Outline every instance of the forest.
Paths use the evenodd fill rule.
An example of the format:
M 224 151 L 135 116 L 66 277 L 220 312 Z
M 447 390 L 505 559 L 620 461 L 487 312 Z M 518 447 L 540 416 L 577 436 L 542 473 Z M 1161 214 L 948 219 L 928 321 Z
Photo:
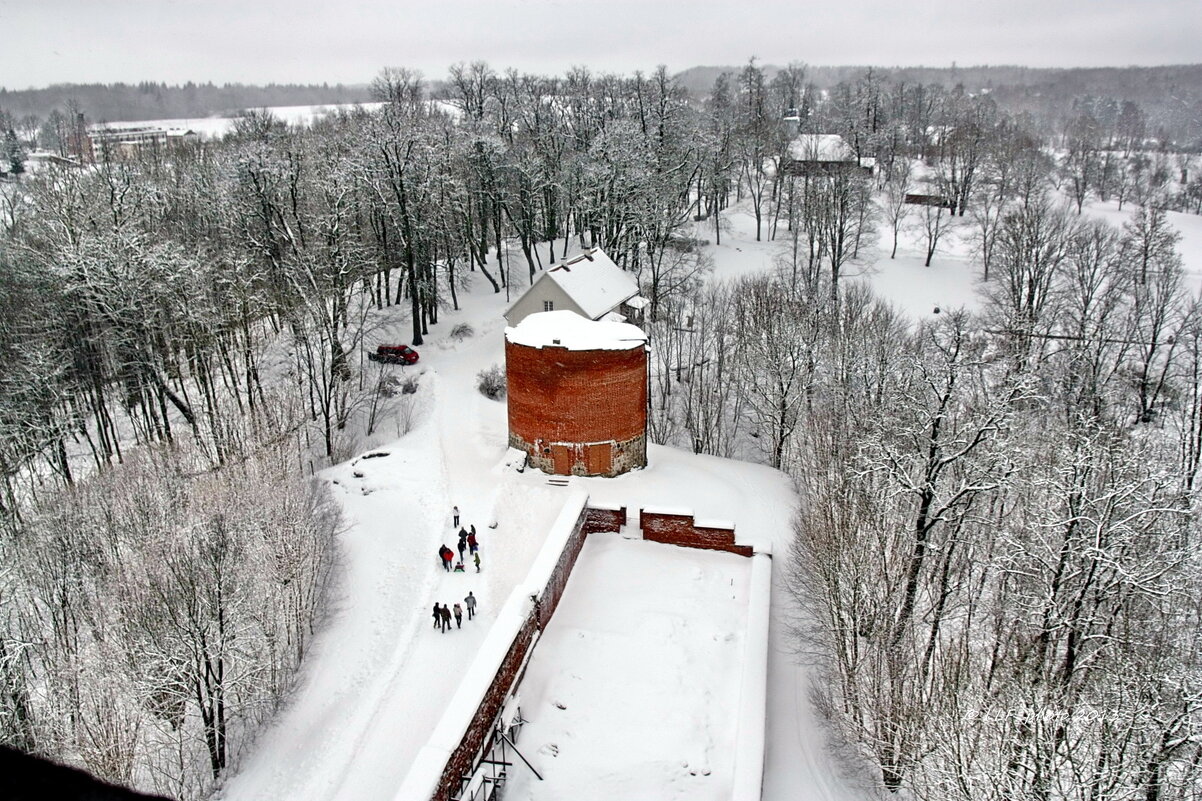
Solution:
M 801 499 L 789 563 L 797 650 L 822 668 L 817 696 L 848 764 L 878 791 L 924 799 L 1189 799 L 1202 787 L 1202 622 L 1197 483 L 1202 454 L 1202 303 L 1188 290 L 1171 212 L 1202 212 L 1198 157 L 1159 139 L 1143 107 L 1117 97 L 1083 97 L 1056 119 L 1009 113 L 990 94 L 894 79 L 870 69 L 820 90 L 800 63 L 769 73 L 752 61 L 695 94 L 667 73 L 530 75 L 474 63 L 452 67 L 436 104 L 419 74 L 388 68 L 370 86 L 379 111 L 345 111 L 298 129 L 260 111 L 244 115 L 227 138 L 77 168 L 51 165 L 0 185 L 0 742 L 76 762 L 103 777 L 182 798 L 204 798 L 285 694 L 322 614 L 342 522 L 312 474 L 346 458 L 405 394 L 364 356 L 381 310 L 399 305 L 408 316 L 409 342 L 419 346 L 470 279 L 499 292 L 524 288 L 542 268 L 573 246 L 598 245 L 636 277 L 649 306 L 652 355 L 650 439 L 701 453 L 763 461 L 792 477 Z M 899 230 L 919 231 L 930 263 L 953 225 L 972 242 L 986 297 L 979 313 L 950 309 L 916 323 L 847 274 L 871 249 L 896 250 Z M 755 216 L 757 238 L 779 245 L 773 272 L 719 281 L 697 230 L 722 241 L 724 211 L 738 207 Z M 806 170 L 785 117 L 803 134 L 840 134 L 859 169 Z M 1132 214 L 1119 228 L 1086 213 L 1091 201 L 1116 202 Z
M 233 114 L 242 110 L 272 106 L 344 104 L 367 101 L 370 95 L 366 85 L 287 85 L 271 84 L 263 86 L 237 84 L 187 83 L 175 86 L 151 81 L 135 84 L 61 84 L 42 88 L 18 89 L 0 87 L 0 107 L 17 120 L 34 120 L 33 128 L 56 111 L 61 113 L 71 107 L 84 114 L 92 122 L 102 122 L 194 118 Z

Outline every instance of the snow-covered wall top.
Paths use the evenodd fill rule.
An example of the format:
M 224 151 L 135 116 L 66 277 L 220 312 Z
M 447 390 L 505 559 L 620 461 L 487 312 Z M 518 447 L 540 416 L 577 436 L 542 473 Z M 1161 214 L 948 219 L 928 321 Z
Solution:
M 647 338 L 646 334 L 636 326 L 626 323 L 588 320 L 571 311 L 538 312 L 527 317 L 515 327 L 505 328 L 506 340 L 514 344 L 537 348 L 548 347 L 562 347 L 569 350 L 626 350 L 644 346 Z
M 739 717 L 731 797 L 732 801 L 759 801 L 762 795 L 766 739 L 767 683 L 771 602 L 771 556 L 757 552 L 752 558 L 751 590 L 748 607 L 747 637 L 740 683 Z

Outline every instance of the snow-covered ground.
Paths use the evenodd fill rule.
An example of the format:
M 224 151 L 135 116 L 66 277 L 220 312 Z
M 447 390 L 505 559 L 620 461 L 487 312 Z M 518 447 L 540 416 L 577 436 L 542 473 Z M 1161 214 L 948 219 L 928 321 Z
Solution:
M 842 276 L 847 281 L 868 281 L 879 294 L 915 319 L 930 315 L 937 306 L 944 310 L 959 307 L 976 308 L 979 304 L 979 270 L 973 265 L 967 235 L 958 236 L 956 230 L 965 230 L 958 225 L 943 238 L 930 267 L 924 267 L 925 253 L 919 232 L 912 229 L 902 230 L 896 259 L 889 259 L 892 232 L 882 222 L 877 233 L 876 243 L 865 248 L 863 258 L 844 265 Z M 722 244 L 707 246 L 715 262 L 715 278 L 730 279 L 774 270 L 778 255 L 790 236 L 783 222 L 779 225 L 776 241 L 768 241 L 769 224 L 765 221 L 763 233 L 764 241 L 755 242 L 755 219 L 749 211 L 737 209 L 723 213 Z M 713 243 L 715 238 L 712 221 L 695 223 L 692 236 Z
M 688 549 L 596 533 L 587 539 L 555 616 L 540 639 L 521 685 L 520 698 L 526 725 L 519 736 L 522 753 L 539 771 L 542 781 L 516 759 L 505 798 L 538 801 L 601 799 L 655 797 L 723 800 L 731 798 L 741 685 L 729 678 L 740 673 L 745 648 L 751 560 L 731 554 Z
M 233 130 L 237 118 L 230 116 L 212 116 L 201 118 L 180 118 L 133 121 L 101 121 L 101 127 L 112 129 L 124 129 L 152 127 L 173 130 L 193 131 L 203 139 L 219 139 Z M 266 107 L 268 111 L 278 119 L 292 126 L 308 126 L 324 117 L 342 110 L 350 110 L 357 107 L 372 111 L 380 109 L 384 104 L 379 102 L 340 104 L 284 106 Z M 445 101 L 432 101 L 433 105 L 441 111 L 456 116 L 462 113 L 458 108 Z
M 502 468 L 507 442 L 505 404 L 487 400 L 475 390 L 476 373 L 503 360 L 503 295 L 494 295 L 482 279 L 461 297 L 461 312 L 445 312 L 417 367 L 398 368 L 420 376 L 418 423 L 408 435 L 384 442 L 393 429 L 387 420 L 361 457 L 324 472 L 347 516 L 341 541 L 342 575 L 329 619 L 315 638 L 292 697 L 256 742 L 251 745 L 219 796 L 228 799 L 391 799 L 472 661 L 499 606 L 526 574 L 567 492 L 531 469 L 520 475 Z M 701 519 L 734 520 L 739 541 L 784 554 L 789 538 L 788 526 L 795 497 L 786 476 L 763 466 L 650 446 L 648 468 L 614 479 L 573 479 L 598 504 L 687 507 Z M 770 676 L 766 797 L 796 797 L 798 787 L 815 799 L 844 797 L 825 758 L 806 695 L 806 674 L 784 641 L 789 603 L 778 574 L 774 582 Z M 435 559 L 439 544 L 456 545 L 450 518 L 451 505 L 459 505 L 463 525 L 475 524 L 481 542 L 482 573 L 444 573 Z M 461 601 L 470 589 L 480 600 L 479 618 L 446 635 L 432 629 L 431 605 Z M 444 337 L 459 321 L 473 325 L 476 335 L 460 343 Z M 403 335 L 405 323 L 397 319 L 393 332 Z
M 224 116 L 214 116 L 201 118 L 179 118 L 133 121 L 102 121 L 99 126 L 110 129 L 155 128 L 174 129 L 196 132 L 202 139 L 218 139 L 233 130 L 236 118 Z M 351 109 L 359 106 L 369 109 L 378 109 L 382 103 L 365 103 L 359 104 L 304 105 L 268 107 L 267 111 L 271 112 L 275 117 L 291 125 L 306 126 L 340 109 Z
M 552 486 L 534 469 L 519 475 L 503 468 L 507 435 L 505 404 L 486 400 L 474 388 L 478 371 L 503 362 L 504 294 L 493 294 L 482 277 L 460 295 L 462 310 L 444 312 L 416 367 L 394 368 L 419 377 L 417 424 L 398 439 L 398 426 L 386 419 L 356 459 L 324 472 L 347 517 L 341 544 L 341 576 L 331 612 L 306 659 L 294 693 L 262 735 L 247 748 L 219 796 L 229 801 L 284 798 L 300 801 L 392 799 L 462 680 L 499 609 L 528 571 L 571 488 Z M 763 798 L 823 801 L 859 798 L 827 745 L 821 721 L 809 702 L 810 670 L 789 645 L 794 611 L 783 580 L 795 494 L 787 477 L 767 467 L 650 445 L 647 468 L 613 479 L 571 479 L 595 503 L 637 509 L 646 506 L 688 508 L 700 519 L 734 521 L 738 541 L 774 553 Z M 917 235 L 910 232 L 892 261 L 883 235 L 865 264 L 848 265 L 849 280 L 866 280 L 901 310 L 916 318 L 931 314 L 934 308 L 978 305 L 976 273 L 963 240 L 951 239 L 926 269 Z M 663 576 L 665 593 L 670 570 L 695 571 L 703 555 L 659 556 L 684 550 L 665 547 L 631 557 L 618 546 L 599 570 L 618 584 L 570 587 L 555 628 L 584 632 L 582 644 L 563 631 L 539 643 L 537 664 L 554 666 L 579 660 L 590 636 L 583 623 L 610 631 L 601 614 L 631 614 L 629 607 L 610 602 L 614 593 L 633 593 Z M 518 747 L 532 742 L 538 763 L 555 777 L 514 797 L 551 798 L 585 767 L 568 759 L 586 736 L 605 738 L 616 749 L 620 731 L 600 715 L 581 721 L 562 710 L 533 699 L 567 698 L 559 682 L 581 683 L 531 667 L 531 697 L 523 701 L 531 721 Z M 721 246 L 709 245 L 719 279 L 771 270 L 780 243 L 754 242 L 754 219 L 743 211 L 731 211 Z M 613 703 L 638 703 L 653 686 L 669 706 L 694 704 L 685 682 L 646 684 L 646 645 L 640 637 L 605 636 L 605 657 L 614 672 L 624 665 L 626 695 Z M 481 545 L 483 572 L 444 573 L 435 558 L 439 544 L 456 545 L 449 512 L 458 504 L 464 525 L 475 524 Z M 445 634 L 432 629 L 431 605 L 460 602 L 470 589 L 480 600 L 479 618 Z M 1183 233 L 1182 251 L 1191 276 L 1202 275 L 1202 218 L 1171 216 Z M 665 798 L 678 789 L 698 798 L 688 771 L 642 792 L 628 786 L 605 797 Z M 656 747 L 680 749 L 679 762 L 697 763 L 699 742 L 664 737 Z M 722 596 L 705 603 L 693 597 L 698 631 L 728 602 Z M 405 339 L 407 322 L 398 316 L 382 328 L 381 339 Z M 465 321 L 476 333 L 460 343 L 445 334 Z M 591 685 L 579 691 L 594 702 L 617 690 Z M 715 665 L 703 667 L 708 682 L 727 660 L 719 642 Z M 712 241 L 712 227 L 699 222 L 694 235 Z M 559 757 L 542 752 L 546 742 L 561 745 Z M 588 789 L 572 786 L 573 798 Z
M 1177 249 L 1183 259 L 1185 286 L 1188 293 L 1196 297 L 1202 290 L 1202 216 L 1171 211 L 1165 213 L 1168 221 L 1181 236 Z M 1116 200 L 1104 203 L 1095 201 L 1085 204 L 1084 214 L 1104 220 L 1118 228 L 1128 221 L 1132 215 L 1138 212 L 1139 207 L 1132 203 L 1126 203 L 1120 212 Z

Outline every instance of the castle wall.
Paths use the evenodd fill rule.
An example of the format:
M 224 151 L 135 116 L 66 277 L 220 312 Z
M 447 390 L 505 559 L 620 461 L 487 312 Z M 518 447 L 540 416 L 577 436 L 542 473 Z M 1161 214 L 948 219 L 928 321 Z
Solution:
M 744 545 L 735 545 L 734 525 L 697 525 L 692 514 L 659 512 L 643 508 L 640 514 L 640 528 L 646 540 L 695 548 L 725 551 L 749 557 L 753 554 L 753 547 Z

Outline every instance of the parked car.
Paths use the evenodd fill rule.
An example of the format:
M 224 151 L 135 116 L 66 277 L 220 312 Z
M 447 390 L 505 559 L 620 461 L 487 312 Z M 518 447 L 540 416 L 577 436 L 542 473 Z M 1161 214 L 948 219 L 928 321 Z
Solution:
M 418 361 L 419 355 L 417 351 L 406 345 L 379 345 L 374 353 L 368 353 L 369 360 L 391 364 L 413 364 Z

